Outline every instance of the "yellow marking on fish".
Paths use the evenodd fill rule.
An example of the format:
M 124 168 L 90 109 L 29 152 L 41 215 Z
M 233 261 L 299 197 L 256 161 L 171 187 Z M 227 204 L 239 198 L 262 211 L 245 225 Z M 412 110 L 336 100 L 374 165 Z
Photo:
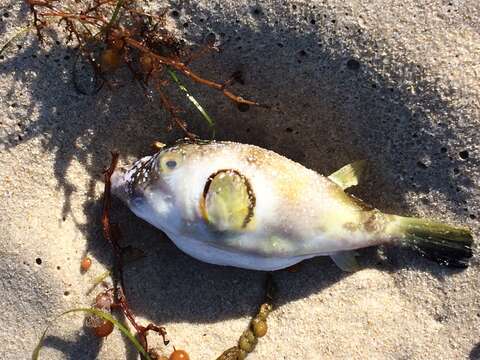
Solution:
M 251 221 L 254 215 L 256 199 L 250 184 L 246 177 L 241 174 L 237 171 L 232 169 L 224 169 L 216 172 L 209 177 L 204 187 L 202 199 L 200 203 L 200 212 L 203 218 L 209 223 L 221 231 L 237 231 L 246 228 Z

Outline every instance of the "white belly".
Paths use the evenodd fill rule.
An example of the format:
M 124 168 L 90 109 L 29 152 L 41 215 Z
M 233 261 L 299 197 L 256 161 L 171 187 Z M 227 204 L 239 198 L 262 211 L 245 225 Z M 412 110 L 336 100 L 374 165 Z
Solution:
M 268 271 L 273 271 L 285 268 L 293 265 L 303 260 L 317 256 L 322 254 L 285 257 L 269 257 L 245 253 L 241 253 L 219 248 L 207 243 L 186 237 L 180 236 L 171 236 L 167 233 L 169 237 L 179 249 L 191 256 L 201 261 L 217 265 L 230 266 L 253 270 Z

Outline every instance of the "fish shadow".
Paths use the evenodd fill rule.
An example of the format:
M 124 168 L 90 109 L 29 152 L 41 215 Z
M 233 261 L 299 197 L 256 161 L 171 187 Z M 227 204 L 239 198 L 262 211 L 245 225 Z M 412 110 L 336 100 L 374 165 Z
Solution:
M 391 54 L 375 59 L 358 57 L 330 32 L 303 32 L 282 24 L 270 25 L 265 19 L 261 8 L 252 11 L 253 27 L 185 2 L 179 21 L 189 18 L 184 36 L 200 42 L 199 34 L 206 36 L 206 22 L 222 43 L 222 52 L 193 64 L 193 68 L 207 78 L 226 80 L 235 71 L 242 70 L 245 85 L 234 84 L 233 91 L 268 105 L 270 109 L 251 107 L 244 113 L 217 92 L 186 81 L 190 90 L 216 121 L 217 138 L 254 144 L 273 150 L 322 173 L 327 174 L 356 159 L 368 159 L 371 165 L 369 179 L 354 191 L 358 196 L 384 211 L 405 214 L 411 209 L 405 195 L 414 191 L 425 204 L 434 204 L 434 194 L 440 194 L 449 211 L 460 219 L 469 214 L 469 206 L 475 200 L 467 189 L 473 182 L 465 169 L 479 166 L 479 159 L 471 156 L 466 160 L 459 157 L 459 151 L 468 151 L 468 147 L 449 148 L 449 143 L 465 144 L 464 139 L 449 126 L 448 114 L 454 110 L 443 98 L 421 64 L 403 62 L 395 79 L 384 79 L 377 70 L 379 61 L 387 68 Z M 115 149 L 125 157 L 137 157 L 150 153 L 150 143 L 158 139 L 168 143 L 181 135 L 179 131 L 166 132 L 166 115 L 153 101 L 146 98 L 127 72 L 120 76 L 112 91 L 105 88 L 92 95 L 82 95 L 75 91 L 72 81 L 75 51 L 63 45 L 63 39 L 52 33 L 54 47 L 44 48 L 33 38 L 16 42 L 17 48 L 0 59 L 0 75 L 12 75 L 14 84 L 28 84 L 28 90 L 12 86 L 5 95 L 10 118 L 19 119 L 0 140 L 8 151 L 32 139 L 39 139 L 44 151 L 52 153 L 57 189 L 64 193 L 64 201 L 57 214 L 65 221 L 74 221 L 88 241 L 86 250 L 99 262 L 111 267 L 112 258 L 109 246 L 100 240 L 102 236 L 100 224 L 101 205 L 95 185 L 101 180 L 102 169 L 109 164 L 111 150 Z M 156 229 L 136 218 L 119 201 L 114 201 L 112 218 L 120 224 L 125 243 L 143 249 L 147 256 L 126 268 L 127 293 L 135 312 L 154 322 L 216 322 L 253 313 L 263 296 L 264 273 L 204 264 L 183 254 Z M 346 276 L 328 258 L 317 258 L 305 262 L 298 273 L 281 272 L 275 275 L 279 289 L 278 306 L 323 290 Z M 197 134 L 207 137 L 211 134 L 199 115 L 172 86 L 171 98 L 186 109 L 183 115 Z M 402 250 L 391 270 L 410 264 L 442 276 L 438 266 Z M 91 179 L 83 190 L 66 176 L 73 163 L 79 163 Z M 316 18 L 315 28 L 336 26 L 309 8 L 300 15 L 306 19 Z M 85 200 L 80 209 L 71 204 L 73 193 L 85 192 Z M 91 74 L 80 66 L 78 73 L 84 83 L 91 84 Z M 410 91 L 401 76 L 408 76 L 415 81 L 416 92 Z M 352 30 L 352 34 L 368 46 L 375 41 Z M 371 267 L 380 266 L 373 256 L 365 260 Z M 17 96 L 26 94 L 30 101 L 16 101 Z M 87 218 L 86 225 L 76 220 L 81 215 Z M 27 10 L 24 4 L 21 13 L 26 14 Z
M 479 360 L 480 358 L 480 343 L 479 343 L 474 346 L 474 347 L 471 351 L 469 355 L 469 359 L 472 360 Z

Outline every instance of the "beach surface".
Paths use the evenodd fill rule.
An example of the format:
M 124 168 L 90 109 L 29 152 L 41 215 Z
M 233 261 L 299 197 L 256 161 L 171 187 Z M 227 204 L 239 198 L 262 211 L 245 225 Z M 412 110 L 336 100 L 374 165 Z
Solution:
M 206 78 L 224 81 L 237 71 L 242 71 L 245 83 L 232 85 L 233 92 L 268 105 L 272 108 L 251 107 L 243 112 L 217 91 L 183 80 L 216 122 L 216 139 L 255 144 L 275 151 L 326 175 L 355 160 L 368 159 L 368 176 L 352 193 L 385 212 L 432 218 L 472 229 L 476 243 L 470 267 L 462 271 L 440 266 L 405 248 L 383 247 L 360 250 L 358 259 L 363 269 L 353 274 L 341 272 L 328 257 L 304 261 L 296 272 L 281 271 L 273 275 L 278 291 L 268 330 L 248 359 L 276 360 L 317 359 L 480 359 L 480 262 L 478 258 L 480 203 L 480 4 L 477 0 L 457 1 L 278 1 L 165 1 L 169 26 L 190 44 L 201 44 L 210 32 L 215 34 L 221 49 L 191 65 Z M 42 46 L 33 33 L 16 38 L 0 57 L 0 324 L 0 359 L 29 359 L 45 327 L 62 311 L 90 306 L 101 287 L 86 295 L 95 278 L 113 265 L 112 251 L 102 236 L 100 221 L 103 188 L 102 169 L 110 164 L 110 150 L 120 151 L 122 164 L 151 153 L 153 141 L 171 142 L 182 133 L 167 131 L 167 115 L 157 102 L 147 98 L 125 69 L 120 70 L 114 88 L 82 96 L 73 86 L 74 44 L 66 45 L 61 30 L 53 28 Z M 128 301 L 142 323 L 154 322 L 166 327 L 171 344 L 165 350 L 158 335 L 148 339 L 169 354 L 174 347 L 187 350 L 192 359 L 214 359 L 236 342 L 263 298 L 265 273 L 204 264 L 183 254 L 161 232 L 134 216 L 120 201 L 113 200 L 112 219 L 120 224 L 124 243 L 143 250 L 145 257 L 125 267 Z M 135 349 L 116 331 L 106 339 L 96 339 L 84 325 L 83 315 L 76 314 L 53 321 L 39 359 L 137 359 Z M 0 46 L 32 21 L 27 6 L 17 1 L 4 0 L 0 6 Z M 166 91 L 185 111 L 182 116 L 196 133 L 205 138 L 210 134 L 201 116 L 172 83 Z M 80 270 L 80 261 L 88 253 L 94 264 L 84 275 Z M 81 78 L 88 71 L 79 69 Z

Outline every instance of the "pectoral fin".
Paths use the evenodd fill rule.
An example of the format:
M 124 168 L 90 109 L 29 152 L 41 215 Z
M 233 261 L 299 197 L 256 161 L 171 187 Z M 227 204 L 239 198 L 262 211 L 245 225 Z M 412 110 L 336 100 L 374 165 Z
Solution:
M 255 202 L 255 198 L 249 184 L 248 180 L 240 173 L 234 170 L 222 170 L 211 175 L 206 183 L 202 200 L 201 207 L 203 216 L 208 223 L 213 226 L 219 231 L 237 231 L 246 227 L 253 217 Z
M 348 188 L 359 184 L 360 179 L 363 174 L 365 169 L 366 161 L 364 160 L 360 160 L 355 162 L 354 162 L 345 166 L 328 176 L 329 179 L 333 181 L 344 189 L 344 190 Z
M 343 251 L 341 252 L 337 252 L 333 254 L 330 255 L 330 256 L 337 266 L 342 270 L 346 272 L 355 272 L 359 270 L 360 270 L 360 266 L 357 261 L 355 257 L 356 257 L 356 253 L 353 251 Z

